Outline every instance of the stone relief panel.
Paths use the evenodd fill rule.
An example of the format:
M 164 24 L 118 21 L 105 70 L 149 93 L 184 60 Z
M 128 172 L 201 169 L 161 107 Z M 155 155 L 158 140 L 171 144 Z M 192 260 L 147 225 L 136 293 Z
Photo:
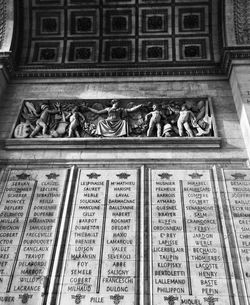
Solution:
M 179 138 L 184 137 L 188 138 L 211 137 L 217 137 L 216 129 L 212 106 L 211 99 L 206 97 L 199 97 L 197 98 L 166 99 L 110 100 L 28 100 L 23 102 L 20 114 L 13 132 L 12 137 L 17 139 L 32 138 L 41 138 L 43 139 L 54 138 L 125 138 L 147 137 L 154 138 Z

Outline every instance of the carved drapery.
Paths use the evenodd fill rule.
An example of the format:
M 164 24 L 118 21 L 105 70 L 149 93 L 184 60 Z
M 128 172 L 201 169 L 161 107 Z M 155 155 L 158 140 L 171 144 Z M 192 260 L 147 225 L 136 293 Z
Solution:
M 250 4 L 249 0 L 234 0 L 234 14 L 235 30 L 236 40 L 237 44 L 250 44 Z

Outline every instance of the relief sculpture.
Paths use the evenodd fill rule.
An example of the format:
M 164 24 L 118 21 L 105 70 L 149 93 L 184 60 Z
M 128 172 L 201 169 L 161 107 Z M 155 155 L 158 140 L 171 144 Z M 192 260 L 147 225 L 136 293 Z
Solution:
M 134 112 L 143 106 L 141 105 L 135 106 L 131 108 L 124 109 L 119 107 L 119 101 L 117 100 L 112 100 L 111 103 L 111 107 L 108 107 L 102 110 L 98 110 L 88 107 L 88 111 L 89 110 L 94 113 L 98 114 L 102 114 L 107 113 L 108 117 L 106 119 L 98 121 L 95 134 L 98 136 L 109 137 L 115 137 L 128 136 L 129 132 L 128 123 L 126 119 L 122 118 L 128 115 L 125 113 L 130 113 Z
M 213 115 L 211 107 L 211 102 L 209 98 L 190 98 L 186 99 L 166 99 L 144 100 L 130 101 L 132 100 L 67 100 L 56 101 L 52 100 L 44 101 L 24 101 L 20 115 L 13 134 L 13 138 L 90 138 L 99 137 L 103 138 L 120 137 L 184 137 L 195 137 L 214 136 Z

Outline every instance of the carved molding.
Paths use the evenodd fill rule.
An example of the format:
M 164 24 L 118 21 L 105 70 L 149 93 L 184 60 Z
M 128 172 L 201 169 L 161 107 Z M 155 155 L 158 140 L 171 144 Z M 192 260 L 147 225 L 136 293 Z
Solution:
M 91 149 L 100 150 L 100 146 L 102 150 L 109 149 L 124 149 L 128 150 L 141 149 L 207 149 L 217 149 L 221 148 L 222 142 L 221 137 L 210 137 L 196 138 L 198 137 L 190 138 L 185 137 L 161 138 L 149 138 L 145 137 L 143 138 L 112 138 L 108 139 L 98 138 L 76 138 L 64 139 L 60 138 L 54 139 L 47 139 L 46 142 L 42 139 L 37 138 L 29 139 L 8 139 L 0 143 L 7 150 L 14 150 L 18 151 L 23 150 L 44 150 L 46 144 L 46 150 L 54 149 L 65 150 L 82 150 Z
M 42 67 L 38 67 L 31 69 L 24 69 L 16 71 L 13 77 L 17 79 L 36 78 L 42 79 L 49 78 L 51 79 L 56 78 L 83 78 L 81 77 L 87 78 L 92 77 L 96 78 L 105 77 L 103 78 L 112 77 L 154 77 L 177 76 L 202 76 L 206 75 L 211 76 L 224 75 L 224 72 L 220 65 L 216 66 L 211 66 L 190 68 L 184 67 L 186 68 L 179 67 L 178 69 L 169 67 L 163 68 L 165 67 L 150 69 L 135 69 L 119 70 L 110 68 L 109 70 L 83 70 L 73 70 L 61 69 L 61 64 L 60 67 L 53 67 L 50 69 L 45 69 Z
M 5 36 L 6 25 L 7 17 L 7 1 L 5 0 L 0 0 L 0 48 L 1 50 L 2 46 Z
M 241 51 L 239 48 L 229 48 L 225 49 L 222 59 L 222 67 L 224 67 L 224 73 L 228 76 L 229 76 L 234 62 L 235 60 L 237 61 L 242 60 L 249 61 L 250 59 L 250 51 L 249 47 Z
M 245 45 L 246 44 L 250 44 L 250 1 L 248 0 L 234 0 L 234 14 L 235 30 L 236 40 L 237 44 L 241 44 Z

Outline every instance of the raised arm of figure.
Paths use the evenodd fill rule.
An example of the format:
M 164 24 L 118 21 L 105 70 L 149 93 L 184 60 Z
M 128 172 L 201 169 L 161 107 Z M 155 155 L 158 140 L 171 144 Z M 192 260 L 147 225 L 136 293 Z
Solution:
M 89 107 L 87 107 L 88 110 L 94 113 L 99 114 L 103 114 L 108 112 L 107 108 L 101 110 L 97 110 Z
M 68 113 L 65 117 L 65 120 L 69 119 L 72 114 L 72 112 Z
M 135 106 L 131 108 L 126 109 L 127 112 L 133 112 L 139 109 L 144 105 L 141 104 L 136 106 Z
M 84 122 L 86 120 L 84 115 L 80 112 L 78 112 L 79 115 L 82 119 Z
M 169 105 L 168 108 L 170 110 L 174 113 L 179 114 L 180 112 L 180 110 L 172 107 L 172 106 Z

